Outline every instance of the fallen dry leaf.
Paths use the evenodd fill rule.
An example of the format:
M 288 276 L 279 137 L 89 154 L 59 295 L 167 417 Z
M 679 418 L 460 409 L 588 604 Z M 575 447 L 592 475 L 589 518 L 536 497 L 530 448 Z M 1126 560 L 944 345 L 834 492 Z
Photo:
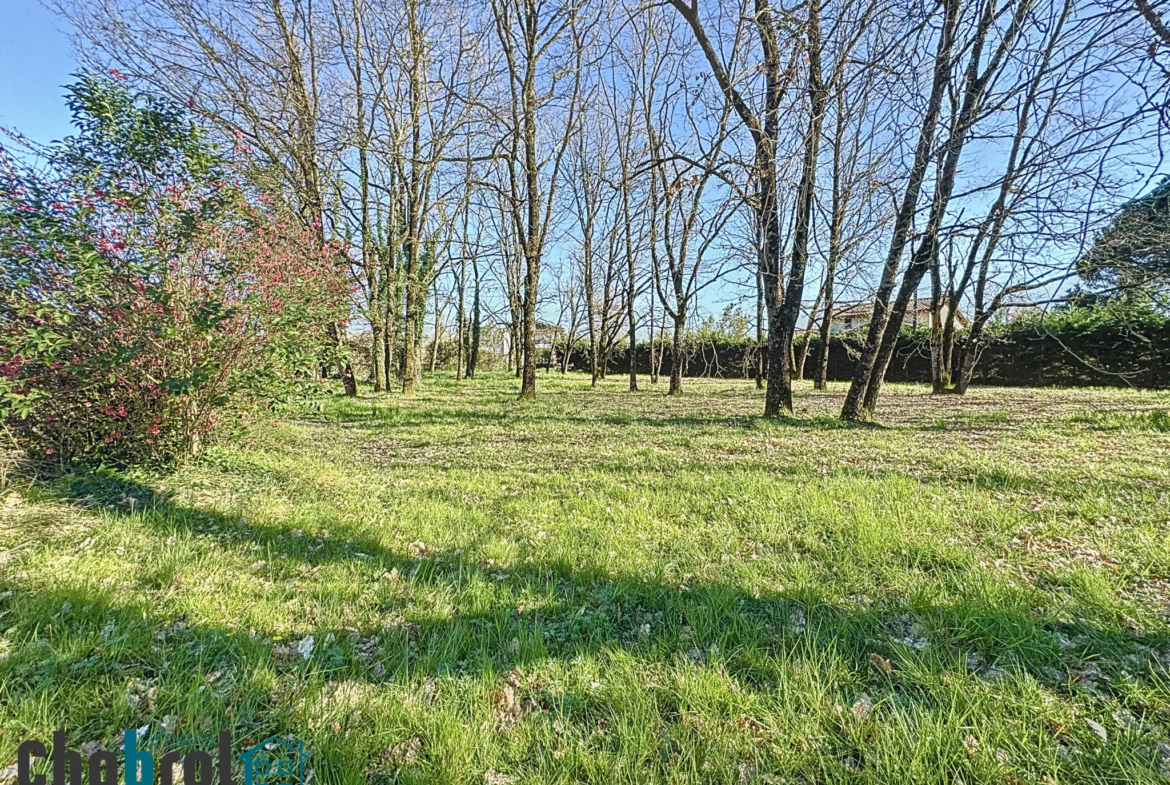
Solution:
M 876 653 L 872 653 L 870 656 L 870 661 L 883 673 L 888 676 L 892 676 L 894 672 L 894 668 L 889 660 Z

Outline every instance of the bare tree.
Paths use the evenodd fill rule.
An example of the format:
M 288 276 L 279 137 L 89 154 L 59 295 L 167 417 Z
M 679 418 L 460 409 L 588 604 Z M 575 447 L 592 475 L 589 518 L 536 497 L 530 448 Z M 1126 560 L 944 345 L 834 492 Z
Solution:
M 615 251 L 619 241 L 619 203 L 610 184 L 614 177 L 615 137 L 606 130 L 609 120 L 603 117 L 593 99 L 597 99 L 597 92 L 592 90 L 584 120 L 572 142 L 566 187 L 571 211 L 575 217 L 580 250 L 581 282 L 589 347 L 592 385 L 605 376 L 610 352 L 620 320 L 622 289 L 619 279 L 621 261 Z
M 587 25 L 582 18 L 583 5 L 579 2 L 547 2 L 543 0 L 492 0 L 495 33 L 503 57 L 507 94 L 504 125 L 508 130 L 503 161 L 509 217 L 525 264 L 522 312 L 523 365 L 520 398 L 533 399 L 536 395 L 536 320 L 541 266 L 553 218 L 552 214 L 562 163 L 579 120 L 581 80 Z M 567 96 L 559 87 L 568 80 Z M 548 135 L 546 129 L 556 127 L 556 134 Z
M 874 110 L 878 92 L 886 88 L 880 70 L 853 56 L 860 39 L 854 39 L 853 44 L 837 48 L 831 87 L 830 115 L 832 119 L 827 137 L 829 150 L 828 206 L 823 224 L 825 228 L 824 275 L 821 292 L 822 314 L 819 326 L 819 343 L 813 376 L 815 389 L 826 390 L 831 335 L 836 302 L 838 281 L 851 257 L 868 255 L 869 247 L 891 216 L 881 196 L 886 184 L 883 170 L 890 158 L 891 148 L 887 141 L 897 134 L 891 121 L 898 108 L 889 103 Z
M 821 67 L 821 0 L 809 0 L 802 23 L 786 13 L 779 15 L 766 0 L 755 0 L 752 10 L 741 14 L 755 32 L 761 63 L 753 71 L 762 72 L 762 106 L 753 108 L 741 87 L 744 65 L 738 59 L 742 23 L 736 22 L 731 61 L 725 60 L 700 16 L 697 0 L 668 0 L 689 25 L 727 102 L 750 133 L 754 150 L 749 176 L 755 187 L 754 209 L 763 251 L 760 258 L 769 325 L 768 358 L 765 416 L 790 416 L 792 412 L 791 378 L 792 342 L 799 313 L 808 258 L 808 240 L 826 92 Z M 782 98 L 797 77 L 797 61 L 806 62 L 807 121 L 804 128 L 801 173 L 798 182 L 792 246 L 786 287 L 781 266 L 783 255 L 780 233 L 777 155 L 780 142 Z M 802 41 L 800 46 L 792 46 L 788 54 L 791 61 L 786 67 L 780 41 Z
M 892 235 L 875 298 L 866 341 L 855 367 L 853 379 L 842 410 L 842 418 L 846 420 L 863 419 L 865 394 L 881 348 L 881 341 L 889 319 L 889 301 L 917 207 L 918 199 L 933 151 L 935 132 L 950 78 L 951 58 L 960 9 L 960 0 L 946 0 L 943 11 L 943 22 L 937 38 L 931 87 L 911 165 L 894 223 Z
M 652 161 L 647 212 L 651 222 L 650 246 L 653 287 L 665 313 L 673 323 L 671 367 L 668 395 L 681 395 L 687 320 L 701 291 L 720 279 L 723 267 L 709 271 L 704 262 L 724 226 L 734 213 L 734 204 L 726 198 L 711 200 L 710 189 L 722 151 L 730 109 L 726 106 L 714 129 L 714 138 L 704 141 L 698 123 L 685 109 L 695 97 L 680 80 L 676 89 L 656 90 L 653 81 L 673 82 L 677 75 L 667 73 L 644 85 L 643 114 Z M 681 143 L 673 137 L 672 129 L 685 127 L 688 143 Z
M 1070 0 L 1036 8 L 1035 26 L 1025 31 L 1025 44 L 1009 65 L 991 102 L 996 111 L 985 123 L 1001 118 L 1006 155 L 984 184 L 969 178 L 957 201 L 978 203 L 992 197 L 981 218 L 972 225 L 961 223 L 952 229 L 949 242 L 961 250 L 962 265 L 950 260 L 947 291 L 942 291 L 938 248 L 932 263 L 932 308 L 939 316 L 932 331 L 932 368 L 935 391 L 966 392 L 991 319 L 1006 305 L 1031 292 L 1067 278 L 1071 273 L 1068 259 L 1077 258 L 1093 225 L 1092 199 L 1116 199 L 1126 182 L 1112 171 L 1125 172 L 1124 136 L 1132 130 L 1136 118 L 1113 108 L 1106 97 L 1114 88 L 1113 69 L 1144 56 L 1130 46 L 1118 46 L 1117 21 L 1082 11 Z M 968 294 L 973 311 L 969 328 L 958 359 L 954 358 L 958 312 Z

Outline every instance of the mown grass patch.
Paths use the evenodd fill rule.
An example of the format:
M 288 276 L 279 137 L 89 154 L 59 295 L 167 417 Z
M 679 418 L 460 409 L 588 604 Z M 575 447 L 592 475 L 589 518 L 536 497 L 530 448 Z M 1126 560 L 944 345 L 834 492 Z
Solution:
M 265 426 L 172 475 L 80 474 L 10 491 L 0 522 L 0 764 L 8 765 L 20 741 L 65 728 L 74 748 L 96 740 L 112 748 L 122 728 L 232 729 L 239 745 L 284 733 L 307 741 L 316 782 L 927 782 L 1162 781 L 1170 736 L 1170 439 L 1153 429 L 1106 430 L 1076 418 L 1079 411 L 1164 411 L 1166 394 L 1098 391 L 976 390 L 963 399 L 895 385 L 882 407 L 883 428 L 842 427 L 832 419 L 845 389 L 798 388 L 797 420 L 772 422 L 757 417 L 763 401 L 750 382 L 688 380 L 687 396 L 672 400 L 653 388 L 631 395 L 619 379 L 590 390 L 586 378 L 545 376 L 535 405 L 514 402 L 515 381 L 501 374 L 462 383 L 437 375 L 412 400 L 393 395 L 324 400 L 320 416 Z

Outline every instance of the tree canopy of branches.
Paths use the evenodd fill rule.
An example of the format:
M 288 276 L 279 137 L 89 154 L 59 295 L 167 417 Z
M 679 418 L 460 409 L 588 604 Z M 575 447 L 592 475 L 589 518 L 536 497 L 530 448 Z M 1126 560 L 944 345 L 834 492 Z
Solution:
M 906 315 L 921 298 L 929 302 L 934 391 L 965 392 L 990 323 L 1018 305 L 1059 298 L 1079 270 L 1097 286 L 1162 286 L 1166 264 L 1160 238 L 1167 186 L 1134 201 L 1158 157 L 1166 122 L 1165 30 L 1157 8 L 1067 0 L 809 0 L 805 2 L 670 0 L 655 5 L 611 0 L 328 0 L 53 0 L 75 24 L 83 60 L 97 67 L 115 66 L 139 84 L 189 109 L 218 141 L 238 151 L 238 175 L 323 243 L 342 248 L 351 274 L 352 329 L 368 330 L 369 376 L 376 390 L 415 391 L 426 354 L 437 365 L 442 339 L 453 334 L 458 379 L 474 376 L 486 329 L 519 378 L 519 397 L 536 396 L 538 356 L 548 351 L 566 371 L 571 342 L 586 340 L 593 379 L 599 381 L 615 348 L 651 338 L 651 381 L 656 381 L 666 333 L 677 357 L 701 316 L 754 296 L 766 417 L 792 416 L 792 380 L 801 378 L 814 342 L 825 348 L 842 305 L 866 308 L 868 322 L 840 416 L 849 421 L 872 418 Z M 827 357 L 821 350 L 810 374 L 823 389 Z M 336 321 L 324 326 L 339 348 L 342 326 Z M 668 392 L 684 392 L 677 362 Z M 355 394 L 352 361 L 340 373 Z M 636 362 L 630 364 L 630 390 L 638 387 Z

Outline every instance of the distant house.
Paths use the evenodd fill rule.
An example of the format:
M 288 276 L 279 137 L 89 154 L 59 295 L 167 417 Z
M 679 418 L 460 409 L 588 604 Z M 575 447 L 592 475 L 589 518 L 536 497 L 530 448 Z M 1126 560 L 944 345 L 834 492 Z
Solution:
M 244 785 L 303 785 L 305 777 L 305 764 L 311 756 L 305 751 L 303 741 L 297 739 L 285 740 L 277 736 L 273 736 L 252 747 L 239 756 L 244 766 Z
M 553 349 L 556 343 L 563 340 L 564 332 L 561 326 L 537 320 L 536 324 L 535 339 L 537 351 Z M 488 347 L 502 355 L 508 355 L 512 349 L 512 324 L 503 324 L 499 330 L 493 330 L 492 340 Z
M 866 328 L 871 320 L 874 305 L 871 301 L 843 306 L 834 310 L 830 331 L 835 334 L 849 332 Z M 904 317 L 904 326 L 919 329 L 929 329 L 932 325 L 932 317 L 929 300 L 920 300 L 908 307 Z M 966 327 L 969 321 L 960 309 L 955 313 L 955 320 L 958 327 Z M 941 319 L 944 324 L 947 318 L 948 307 L 944 304 L 941 310 Z

